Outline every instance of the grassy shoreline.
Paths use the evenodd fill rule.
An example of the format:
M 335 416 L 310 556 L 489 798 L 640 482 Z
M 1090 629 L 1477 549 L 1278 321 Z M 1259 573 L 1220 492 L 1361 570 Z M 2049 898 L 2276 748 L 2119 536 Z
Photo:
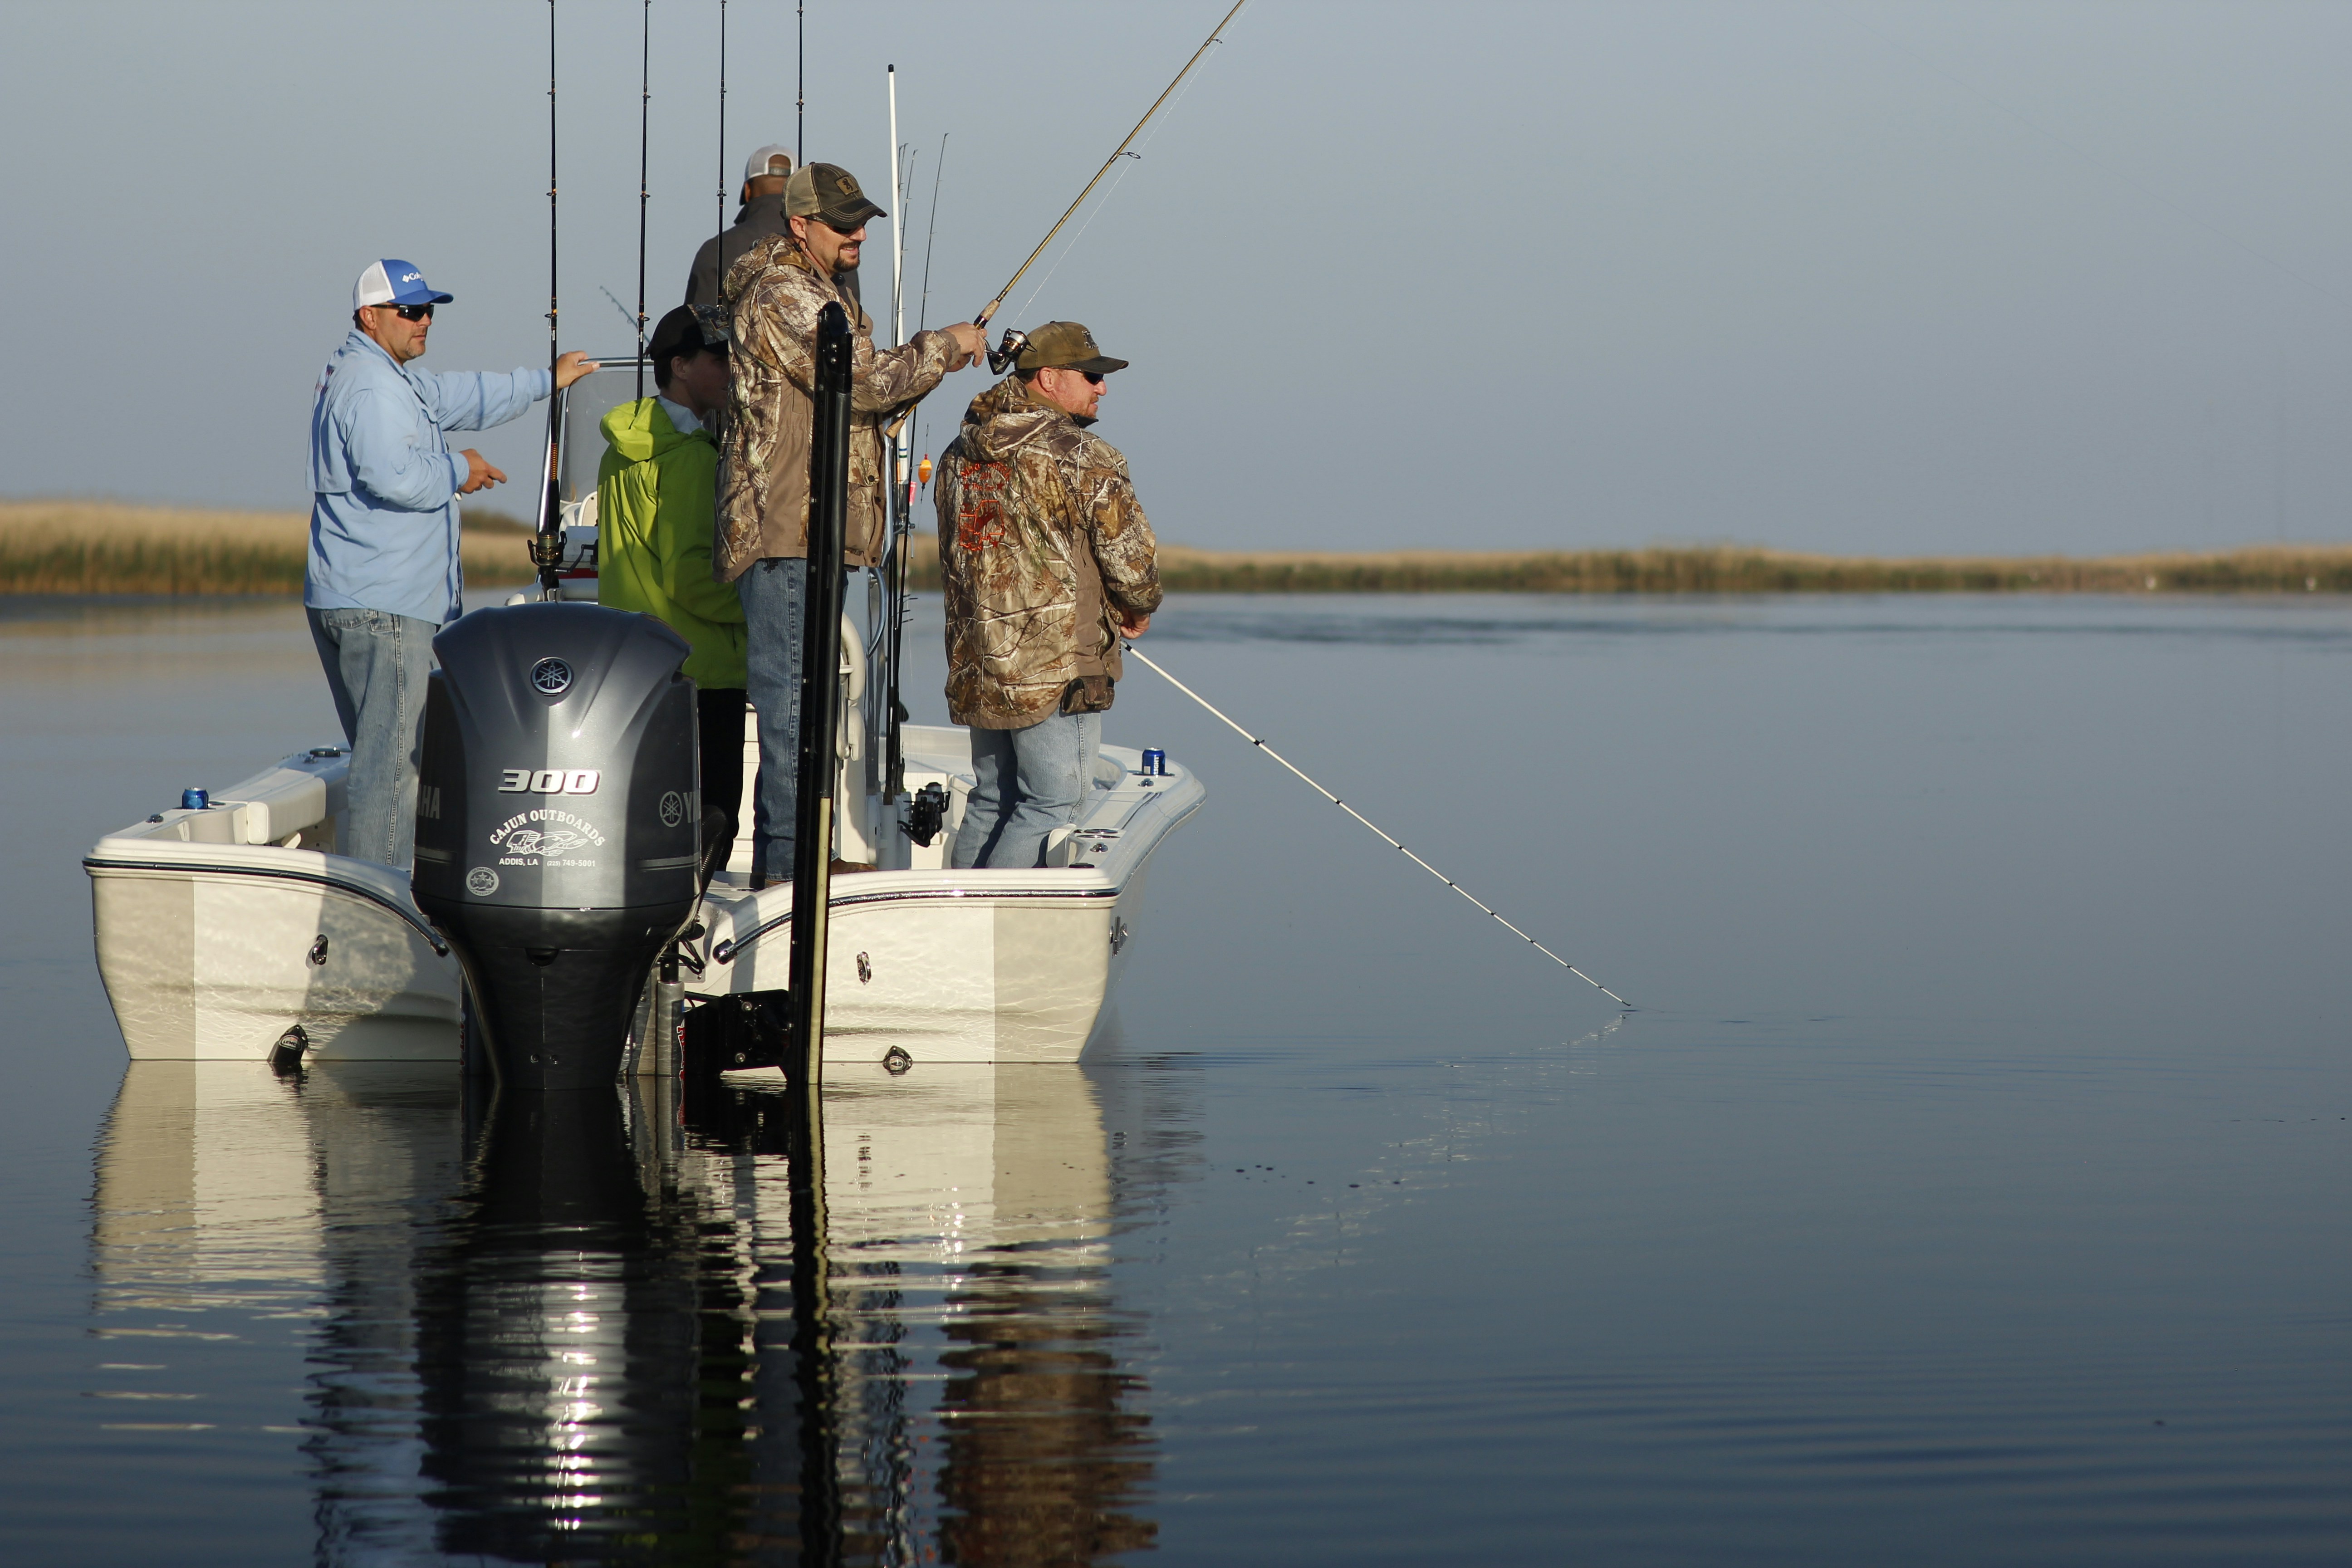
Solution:
M 2352 545 L 2273 544 L 2214 552 L 2171 552 L 2106 557 L 1840 557 L 1731 545 L 1538 552 L 1238 552 L 1162 546 L 1161 576 L 1171 592 L 1233 593 L 1874 594 L 1912 593 L 2352 593 Z M 308 514 L 191 509 L 63 500 L 0 502 L 0 593 L 41 595 L 296 595 L 303 584 Z M 526 583 L 531 578 L 521 524 L 498 513 L 469 514 L 461 546 L 467 582 L 483 587 Z M 938 588 L 936 541 L 918 533 L 910 564 L 918 586 Z
M 302 591 L 307 556 L 309 514 L 68 501 L 0 501 L 0 593 L 23 595 L 299 595 Z M 527 582 L 532 577 L 520 527 L 499 519 L 484 528 L 467 527 L 460 546 L 468 582 L 486 585 Z

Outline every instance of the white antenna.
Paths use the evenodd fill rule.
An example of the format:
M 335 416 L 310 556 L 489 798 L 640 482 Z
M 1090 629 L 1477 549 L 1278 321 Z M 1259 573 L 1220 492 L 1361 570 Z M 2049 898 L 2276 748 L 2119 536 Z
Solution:
M 903 324 L 903 250 L 901 240 L 899 142 L 898 137 L 895 68 L 894 63 L 887 68 L 890 149 L 890 188 L 893 197 L 890 217 L 893 259 L 892 276 L 893 345 L 901 345 L 905 341 Z

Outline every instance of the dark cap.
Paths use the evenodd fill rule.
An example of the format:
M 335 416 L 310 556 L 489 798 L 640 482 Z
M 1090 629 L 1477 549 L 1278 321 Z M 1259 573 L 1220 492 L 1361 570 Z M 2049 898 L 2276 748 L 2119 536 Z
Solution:
M 656 367 L 671 357 L 703 351 L 726 351 L 730 336 L 720 311 L 716 307 L 682 305 L 668 311 L 658 322 L 648 343 L 647 356 Z
M 1054 321 L 1027 334 L 1026 343 L 1015 360 L 1015 369 L 1025 373 L 1045 368 L 1066 368 L 1087 374 L 1104 374 L 1128 367 L 1129 362 L 1103 355 L 1087 328 L 1077 322 Z
M 835 164 L 811 163 L 793 174 L 784 193 L 786 216 L 816 217 L 829 226 L 845 233 L 856 230 L 871 218 L 887 216 L 886 211 L 867 199 L 854 175 Z

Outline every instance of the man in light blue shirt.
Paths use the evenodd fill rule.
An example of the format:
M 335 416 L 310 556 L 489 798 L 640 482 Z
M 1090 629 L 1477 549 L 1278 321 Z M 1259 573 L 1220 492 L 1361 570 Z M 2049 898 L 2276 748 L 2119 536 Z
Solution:
M 405 261 L 387 258 L 370 264 L 353 286 L 353 329 L 320 374 L 312 419 L 310 461 L 314 498 L 305 593 L 309 621 L 352 752 L 347 795 L 349 838 L 341 852 L 407 869 L 412 861 L 419 733 L 434 633 L 462 612 L 457 499 L 506 479 L 472 449 L 450 451 L 443 432 L 493 427 L 598 367 L 577 352 L 562 354 L 553 371 L 520 368 L 508 374 L 429 373 L 410 367 L 424 353 L 436 305 L 450 302 Z

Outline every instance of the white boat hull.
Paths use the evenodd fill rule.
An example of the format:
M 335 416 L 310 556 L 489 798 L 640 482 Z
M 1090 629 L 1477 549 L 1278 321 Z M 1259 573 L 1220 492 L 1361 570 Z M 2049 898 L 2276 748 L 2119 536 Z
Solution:
M 877 1062 L 896 1047 L 919 1061 L 1030 1063 L 1076 1061 L 1096 1032 L 1142 924 L 1142 901 L 1149 859 L 1166 836 L 1201 806 L 1205 791 L 1187 770 L 1143 776 L 1137 751 L 1104 747 L 1107 766 L 1073 830 L 1049 847 L 1047 866 L 1027 870 L 953 870 L 943 866 L 970 784 L 968 737 L 961 730 L 907 726 L 908 790 L 937 781 L 953 794 L 947 825 L 929 847 L 914 847 L 897 832 L 876 847 L 900 867 L 835 877 L 828 908 L 825 1062 Z M 752 892 L 740 871 L 715 881 L 699 913 L 707 934 L 693 950 L 704 969 L 686 983 L 689 997 L 785 989 L 789 967 L 792 889 L 781 886 Z
M 290 1027 L 301 1027 L 313 1060 L 456 1060 L 459 1051 L 460 982 L 457 967 L 411 906 L 406 917 L 386 903 L 406 901 L 404 879 L 374 867 L 394 888 L 369 889 L 360 879 L 371 868 L 344 858 L 290 848 L 167 845 L 109 839 L 94 848 L 89 860 L 100 970 L 132 1059 L 261 1060 Z
M 99 968 L 133 1059 L 262 1060 L 290 1028 L 301 1027 L 313 1060 L 455 1060 L 459 1054 L 460 980 L 457 963 L 411 900 L 406 876 L 383 866 L 331 853 L 342 809 L 348 759 L 335 747 L 294 755 L 226 791 L 204 808 L 165 811 L 101 839 L 88 854 Z
M 458 963 L 411 900 L 405 875 L 310 846 L 332 845 L 346 763 L 336 753 L 289 758 L 204 809 L 167 812 L 100 840 L 88 856 L 99 966 L 131 1058 L 142 1060 L 259 1060 L 298 1026 L 313 1060 L 456 1060 L 461 1052 L 462 983 Z M 1202 803 L 1202 786 L 1184 770 L 1146 778 L 1137 752 L 1113 748 L 1076 826 L 1055 837 L 1045 867 L 1021 871 L 955 871 L 943 865 L 971 783 L 968 739 L 961 730 L 908 726 L 908 789 L 936 782 L 951 805 L 931 845 L 916 847 L 899 826 L 900 815 L 869 811 L 858 842 L 886 868 L 834 879 L 828 950 L 826 1062 L 879 1062 L 894 1047 L 918 1061 L 1032 1063 L 1075 1061 L 1100 1026 L 1108 998 L 1139 931 L 1147 861 L 1162 838 Z M 791 889 L 750 889 L 748 828 L 698 912 L 706 933 L 689 947 L 688 1001 L 787 988 Z

